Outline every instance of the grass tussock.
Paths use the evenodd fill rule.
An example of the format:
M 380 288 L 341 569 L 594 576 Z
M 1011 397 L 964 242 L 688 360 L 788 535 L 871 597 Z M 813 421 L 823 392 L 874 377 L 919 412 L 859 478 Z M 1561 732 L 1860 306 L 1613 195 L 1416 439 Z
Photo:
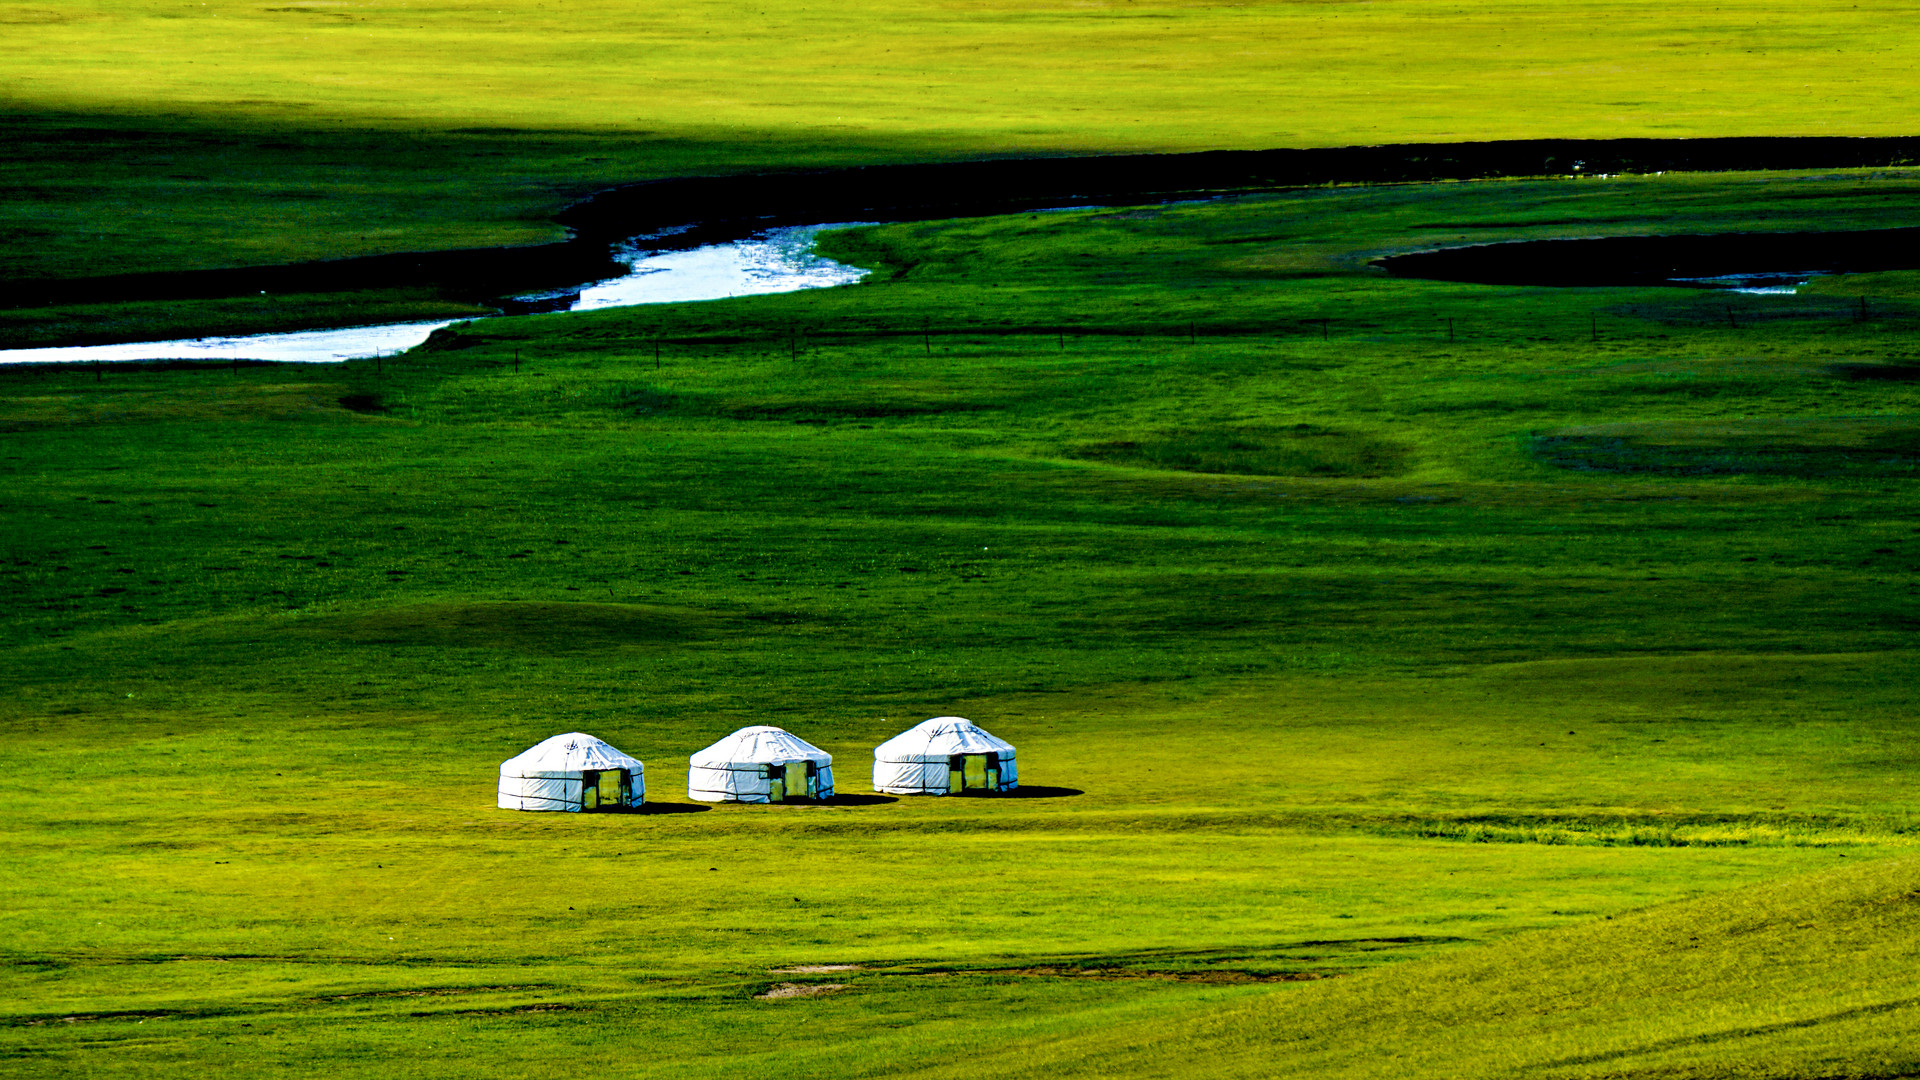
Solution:
M 724 620 L 710 612 L 646 605 L 581 602 L 468 602 L 412 605 L 395 610 L 320 616 L 302 621 L 295 631 L 300 637 L 361 645 L 435 649 L 509 649 L 551 654 L 639 646 L 653 646 L 688 641 L 716 628 Z
M 1302 423 L 1283 427 L 1238 427 L 1207 430 L 1168 431 L 1134 439 L 1079 444 L 1070 449 L 1073 456 L 1090 460 L 1188 472 L 1273 476 L 1383 477 L 1396 475 L 1406 469 L 1409 449 L 1377 437 Z
M 1846 818 L 1758 813 L 1725 817 L 1689 815 L 1552 815 L 1533 817 L 1522 815 L 1466 815 L 1400 822 L 1391 821 L 1360 826 L 1385 835 L 1407 835 L 1472 843 L 1504 844 L 1509 843 L 1674 848 L 1692 847 L 1729 848 L 1788 846 L 1816 847 L 1872 847 L 1905 840 L 1913 830 L 1906 820 L 1859 821 Z
M 1642 472 L 1669 475 L 1749 474 L 1771 476 L 1910 476 L 1920 472 L 1920 425 L 1912 417 L 1753 419 L 1696 424 L 1632 423 L 1560 430 L 1532 437 L 1530 450 L 1538 460 L 1561 468 L 1608 472 Z M 1862 378 L 1886 380 L 1885 373 L 1876 371 Z
M 35 394 L 30 387 L 17 387 L 13 393 L 0 394 L 0 429 L 19 431 L 50 427 L 76 428 L 135 423 L 199 422 L 203 423 L 340 419 L 348 412 L 372 412 L 347 403 L 372 400 L 349 392 L 346 385 L 332 382 L 278 383 L 266 386 L 228 383 L 210 372 L 195 380 L 199 385 L 159 388 L 128 389 L 119 377 L 126 372 L 117 370 L 113 385 L 103 381 L 92 388 L 68 385 L 59 393 Z

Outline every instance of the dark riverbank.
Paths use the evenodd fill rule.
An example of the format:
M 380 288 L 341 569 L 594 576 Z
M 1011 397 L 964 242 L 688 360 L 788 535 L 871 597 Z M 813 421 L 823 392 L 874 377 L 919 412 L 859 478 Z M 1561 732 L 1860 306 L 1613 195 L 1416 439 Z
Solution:
M 1920 138 L 1813 138 L 1553 140 L 1009 160 L 659 180 L 617 187 L 576 203 L 556 216 L 575 235 L 565 243 L 513 248 L 496 247 L 387 255 L 273 266 L 0 283 L 0 307 L 23 307 L 379 289 L 422 288 L 452 300 L 489 300 L 511 293 L 570 286 L 622 272 L 609 256 L 611 245 L 627 237 L 692 226 L 658 242 L 659 248 L 686 247 L 738 238 L 767 227 L 833 220 L 893 221 L 988 215 L 1049 207 L 1147 202 L 1341 183 L 1386 183 L 1634 172 L 1887 167 L 1920 164 Z

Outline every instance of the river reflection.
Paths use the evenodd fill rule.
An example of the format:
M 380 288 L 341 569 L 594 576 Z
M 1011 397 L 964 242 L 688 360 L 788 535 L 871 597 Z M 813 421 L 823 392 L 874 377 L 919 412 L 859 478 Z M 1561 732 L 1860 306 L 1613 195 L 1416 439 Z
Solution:
M 643 304 L 700 301 L 745 295 L 777 293 L 855 283 L 865 278 L 867 271 L 815 255 L 811 249 L 819 232 L 865 223 L 837 223 L 773 229 L 736 243 L 704 246 L 690 250 L 659 252 L 640 250 L 617 256 L 631 267 L 629 275 L 583 288 L 571 311 Z

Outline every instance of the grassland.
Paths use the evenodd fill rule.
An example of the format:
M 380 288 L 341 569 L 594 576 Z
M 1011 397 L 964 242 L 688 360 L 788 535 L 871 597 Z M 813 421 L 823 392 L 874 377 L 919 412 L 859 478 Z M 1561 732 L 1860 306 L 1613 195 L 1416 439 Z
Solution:
M 648 177 L 979 156 L 1551 137 L 1909 134 L 1917 93 L 1909 65 L 1919 35 L 1901 4 L 1737 0 L 1710 6 L 1639 0 L 1547 4 L 1541 0 L 1195 3 L 1154 0 L 942 4 L 798 0 L 773 7 L 714 0 L 636 4 L 616 0 L 295 0 L 267 5 L 244 0 L 9 0 L 0 7 L 8 47 L 0 61 L 0 281 L 272 263 L 370 253 L 553 241 L 555 209 L 597 188 Z
M 8 603 L 0 745 L 6 1022 L 0 1070 L 19 1075 L 311 1074 L 439 1076 L 574 1069 L 643 1076 L 1009 1074 L 1430 1075 L 1888 1076 L 1910 1074 L 1916 565 L 1914 326 L 1908 275 L 1841 278 L 1803 296 L 1477 287 L 1382 278 L 1367 259 L 1431 242 L 1582 233 L 1909 225 L 1909 172 L 1351 188 L 1193 205 L 890 226 L 829 237 L 832 251 L 877 268 L 869 284 L 808 294 L 472 323 L 453 347 L 375 366 L 24 368 L 1 372 Z M 945 711 L 971 715 L 1018 745 L 1031 798 L 700 810 L 677 791 L 685 755 L 741 723 L 782 723 L 837 755 L 843 791 L 864 794 L 868 748 L 912 721 Z M 494 764 L 541 737 L 587 729 L 648 760 L 655 812 L 628 816 L 518 815 L 491 810 Z M 752 996 L 784 981 L 845 989 L 777 1002 Z
M 1898 968 L 1914 960 L 1914 866 L 1906 861 L 1813 876 L 1512 941 L 1327 987 L 1327 993 L 1273 994 L 1244 1001 L 1186 1025 L 1146 1024 L 1068 1040 L 1031 1040 L 990 1060 L 995 1071 L 1016 1076 L 1358 1076 L 1397 1075 L 1702 1076 L 1907 1076 L 1920 1066 L 1920 1058 L 1899 1032 L 1911 1029 L 1920 1003 Z M 949 1066 L 926 1075 L 968 1075 L 967 1070 Z M 1728 997 L 1738 997 L 1743 1007 L 1726 1010 Z

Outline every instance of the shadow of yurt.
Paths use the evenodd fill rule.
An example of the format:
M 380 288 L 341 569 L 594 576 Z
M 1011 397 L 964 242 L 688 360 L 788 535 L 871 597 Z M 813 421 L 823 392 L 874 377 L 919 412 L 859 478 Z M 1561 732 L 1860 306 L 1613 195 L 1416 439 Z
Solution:
M 897 795 L 981 795 L 1009 793 L 1019 788 L 1015 748 L 964 718 L 948 716 L 929 719 L 875 748 L 873 787 L 876 792 Z
M 704 802 L 772 803 L 833 800 L 834 793 L 831 755 L 778 727 L 752 726 L 737 731 L 694 754 L 689 759 L 688 798 Z
M 608 812 L 641 808 L 645 801 L 643 763 L 593 736 L 577 732 L 553 736 L 501 764 L 497 806 L 502 809 L 569 812 Z

